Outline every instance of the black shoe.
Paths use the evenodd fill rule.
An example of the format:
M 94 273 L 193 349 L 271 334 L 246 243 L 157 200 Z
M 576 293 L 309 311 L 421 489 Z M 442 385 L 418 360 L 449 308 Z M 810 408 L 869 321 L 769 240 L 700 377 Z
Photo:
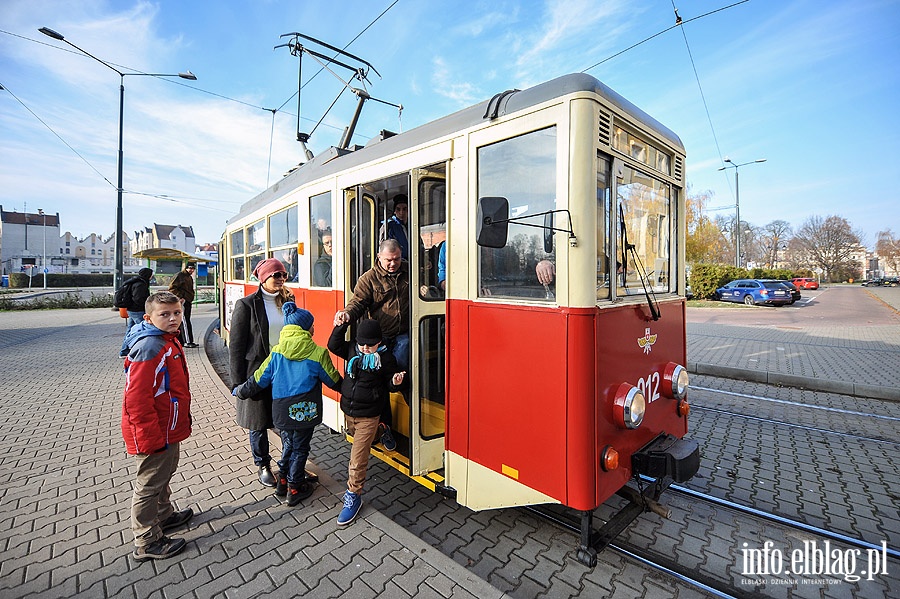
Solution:
M 287 504 L 289 507 L 293 507 L 299 504 L 302 500 L 306 499 L 312 495 L 314 491 L 314 485 L 306 481 L 296 484 L 288 483 Z
M 189 508 L 181 511 L 177 511 L 172 514 L 164 521 L 159 524 L 163 532 L 167 532 L 178 528 L 184 525 L 193 517 L 194 514 L 193 509 Z
M 147 546 L 136 548 L 132 554 L 135 560 L 142 561 L 154 559 L 163 559 L 171 557 L 182 551 L 186 545 L 185 539 L 174 539 L 163 536 L 156 541 Z
M 288 485 L 286 477 L 279 471 L 277 478 L 277 484 L 276 488 L 275 495 L 282 498 L 286 497 L 288 489 Z
M 307 470 L 306 472 L 305 470 L 305 480 L 310 483 L 317 483 L 319 480 L 319 476 L 316 474 Z
M 270 466 L 266 465 L 259 468 L 258 476 L 260 483 L 267 487 L 274 488 L 277 486 L 276 480 L 271 470 Z
M 191 342 L 183 344 L 183 347 L 188 348 L 198 348 L 199 346 L 198 344 L 193 342 Z

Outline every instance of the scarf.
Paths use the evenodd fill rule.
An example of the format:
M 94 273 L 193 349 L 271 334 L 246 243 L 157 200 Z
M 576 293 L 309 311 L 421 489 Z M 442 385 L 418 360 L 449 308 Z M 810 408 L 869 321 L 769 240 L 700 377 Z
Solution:
M 347 372 L 350 378 L 356 378 L 356 374 L 361 370 L 368 371 L 378 371 L 381 367 L 381 353 L 386 351 L 386 346 L 382 344 L 375 353 L 365 354 L 361 353 L 357 347 L 355 356 L 350 359 L 347 368 Z

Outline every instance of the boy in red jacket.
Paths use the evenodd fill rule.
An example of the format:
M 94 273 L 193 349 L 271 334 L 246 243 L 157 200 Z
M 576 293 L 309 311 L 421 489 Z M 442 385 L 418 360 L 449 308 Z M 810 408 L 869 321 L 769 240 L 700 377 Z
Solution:
M 128 335 L 128 345 L 131 349 L 125 361 L 126 384 L 123 396 L 122 431 L 128 454 L 135 455 L 137 468 L 131 512 L 135 548 L 132 556 L 138 561 L 168 558 L 184 550 L 185 540 L 166 537 L 164 533 L 184 525 L 193 515 L 191 508 L 177 512 L 170 500 L 170 482 L 179 462 L 179 444 L 191 434 L 189 375 L 179 335 L 182 318 L 182 301 L 169 291 L 159 291 L 146 299 L 144 321 L 132 328 Z

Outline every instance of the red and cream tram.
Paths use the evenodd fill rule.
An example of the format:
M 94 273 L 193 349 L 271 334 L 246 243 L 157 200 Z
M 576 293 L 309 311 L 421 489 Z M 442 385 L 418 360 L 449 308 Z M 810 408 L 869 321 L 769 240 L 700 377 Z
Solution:
M 474 510 L 538 504 L 561 504 L 582 512 L 581 560 L 594 561 L 590 513 L 636 477 L 684 482 L 699 469 L 697 443 L 681 439 L 687 431 L 684 241 L 685 152 L 677 135 L 591 76 L 575 73 L 520 91 L 514 90 L 402 134 L 382 133 L 363 147 L 332 148 L 310 160 L 249 202 L 228 223 L 219 253 L 223 272 L 221 329 L 226 342 L 233 303 L 259 286 L 250 274 L 260 260 L 276 256 L 290 268 L 288 288 L 317 318 L 316 341 L 325 346 L 335 312 L 344 307 L 359 276 L 374 264 L 382 223 L 391 216 L 394 197 L 409 197 L 411 386 L 408 403 L 397 393 L 392 398 L 397 451 L 374 446 L 372 453 L 412 478 Z M 336 395 L 326 389 L 325 425 L 342 432 L 343 422 Z M 446 244 L 446 292 L 436 283 L 440 244 Z M 553 280 L 541 284 L 536 271 L 543 269 Z

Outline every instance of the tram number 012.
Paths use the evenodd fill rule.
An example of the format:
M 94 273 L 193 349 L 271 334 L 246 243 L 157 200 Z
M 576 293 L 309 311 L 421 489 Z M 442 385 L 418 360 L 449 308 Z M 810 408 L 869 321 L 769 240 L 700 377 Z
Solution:
M 660 398 L 659 392 L 660 376 L 658 372 L 654 372 L 645 378 L 639 380 L 636 386 L 643 394 L 648 404 L 653 402 Z

